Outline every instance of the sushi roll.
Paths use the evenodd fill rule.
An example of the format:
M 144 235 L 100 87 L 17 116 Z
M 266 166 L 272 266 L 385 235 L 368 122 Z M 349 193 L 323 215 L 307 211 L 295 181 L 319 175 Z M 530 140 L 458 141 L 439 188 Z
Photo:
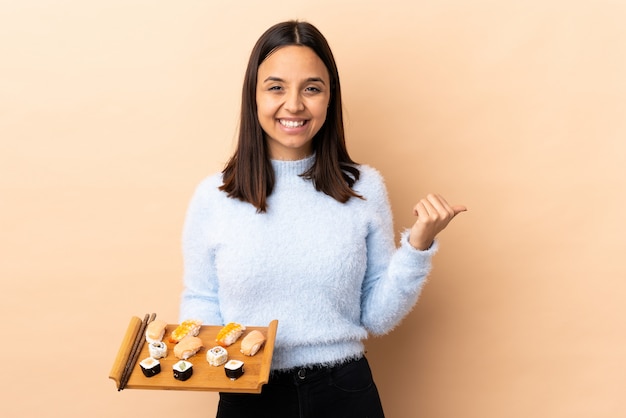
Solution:
M 224 367 L 226 376 L 232 380 L 234 380 L 240 377 L 244 374 L 244 362 L 237 360 L 231 360 L 226 363 Z
M 227 347 L 231 345 L 239 339 L 245 330 L 245 326 L 237 323 L 231 322 L 224 326 L 217 334 L 216 341 L 219 345 L 223 347 Z
M 190 378 L 193 374 L 193 364 L 185 360 L 181 360 L 173 365 L 173 374 L 174 378 L 181 381 L 185 381 Z
M 203 346 L 202 340 L 198 337 L 188 335 L 179 342 L 174 348 L 174 354 L 178 359 L 186 360 L 197 353 Z
M 208 362 L 211 366 L 220 366 L 228 361 L 228 353 L 226 349 L 220 346 L 217 346 L 207 351 L 206 357 Z
M 254 356 L 258 352 L 265 342 L 266 340 L 265 336 L 261 332 L 257 330 L 253 330 L 242 339 L 240 350 L 242 354 L 249 356 Z
M 173 343 L 177 343 L 181 341 L 186 335 L 197 336 L 199 333 L 202 322 L 198 320 L 190 319 L 184 321 L 175 328 L 172 332 L 169 339 Z
M 148 324 L 146 328 L 145 334 L 146 340 L 149 343 L 158 342 L 162 340 L 165 334 L 167 323 L 164 321 L 156 319 Z
M 161 366 L 159 361 L 149 356 L 140 362 L 140 366 L 143 373 L 148 378 L 160 373 L 161 371 Z
M 151 357 L 155 359 L 164 358 L 167 356 L 167 347 L 165 343 L 161 341 L 156 341 L 158 342 L 153 342 L 148 345 L 149 353 Z

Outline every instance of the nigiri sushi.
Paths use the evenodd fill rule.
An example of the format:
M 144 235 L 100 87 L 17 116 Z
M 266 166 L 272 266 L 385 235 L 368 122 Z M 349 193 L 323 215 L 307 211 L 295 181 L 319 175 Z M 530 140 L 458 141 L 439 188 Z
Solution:
M 181 340 L 174 348 L 174 354 L 178 359 L 186 360 L 197 353 L 201 349 L 203 345 L 202 340 L 199 338 L 194 336 L 188 335 Z
M 234 322 L 230 322 L 223 327 L 217 334 L 216 341 L 219 345 L 223 347 L 227 347 L 233 344 L 242 335 L 246 328 L 242 325 Z
M 242 354 L 249 356 L 254 356 L 258 352 L 265 342 L 266 340 L 265 336 L 261 332 L 257 330 L 253 330 L 245 336 L 242 340 L 240 350 Z
M 173 343 L 177 343 L 182 340 L 186 335 L 197 336 L 200 330 L 202 324 L 201 320 L 189 319 L 184 321 L 175 328 L 172 332 L 169 339 Z
M 166 322 L 158 319 L 156 319 L 149 323 L 146 328 L 145 333 L 146 340 L 148 343 L 159 342 L 163 339 L 165 332 L 167 324 Z

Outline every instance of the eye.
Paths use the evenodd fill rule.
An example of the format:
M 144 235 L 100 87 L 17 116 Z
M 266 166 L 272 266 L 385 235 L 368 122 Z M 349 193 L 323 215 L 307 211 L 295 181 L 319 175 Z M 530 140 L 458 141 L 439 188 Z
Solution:
M 270 86 L 268 89 L 268 91 L 279 91 L 283 89 L 281 88 L 283 87 L 275 85 L 277 86 Z
M 305 88 L 305 91 L 309 93 L 320 93 L 322 90 L 317 87 L 313 86 L 310 86 Z

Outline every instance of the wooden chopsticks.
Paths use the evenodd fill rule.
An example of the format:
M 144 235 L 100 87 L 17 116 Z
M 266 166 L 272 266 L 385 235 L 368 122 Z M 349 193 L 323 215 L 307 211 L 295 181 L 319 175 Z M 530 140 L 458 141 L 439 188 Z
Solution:
M 146 314 L 143 321 L 136 336 L 130 353 L 129 358 L 126 364 L 121 378 L 119 387 L 117 391 L 124 389 L 136 364 L 139 355 L 143 347 L 145 340 L 144 336 L 147 325 L 152 322 L 156 317 L 156 313 L 150 314 L 152 315 Z

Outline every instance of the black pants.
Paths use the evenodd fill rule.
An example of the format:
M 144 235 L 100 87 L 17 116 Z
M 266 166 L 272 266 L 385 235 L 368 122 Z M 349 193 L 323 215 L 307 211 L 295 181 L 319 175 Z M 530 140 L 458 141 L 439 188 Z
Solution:
M 329 368 L 323 367 L 295 369 L 284 372 L 272 373 L 268 384 L 263 387 L 261 394 L 220 393 L 217 418 L 384 418 L 383 412 L 378 392 L 373 380 L 368 361 L 364 358 Z

